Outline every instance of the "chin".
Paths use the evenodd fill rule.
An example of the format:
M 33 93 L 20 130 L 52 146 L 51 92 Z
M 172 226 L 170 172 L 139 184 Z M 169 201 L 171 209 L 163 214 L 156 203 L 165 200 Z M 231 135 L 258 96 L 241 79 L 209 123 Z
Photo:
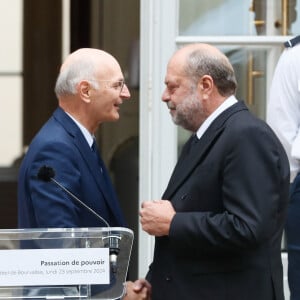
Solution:
M 120 115 L 119 114 L 115 114 L 111 119 L 112 122 L 115 122 L 119 120 L 120 119 Z

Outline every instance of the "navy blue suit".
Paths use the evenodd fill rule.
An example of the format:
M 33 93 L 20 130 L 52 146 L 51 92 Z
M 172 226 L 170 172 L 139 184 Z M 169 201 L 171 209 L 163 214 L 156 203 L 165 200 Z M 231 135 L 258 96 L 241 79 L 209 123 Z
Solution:
M 102 172 L 97 160 L 78 126 L 62 109 L 58 108 L 34 138 L 22 163 L 19 174 L 18 185 L 18 224 L 20 228 L 77 227 L 102 227 L 107 226 L 89 211 L 77 202 L 53 182 L 45 182 L 37 178 L 38 171 L 44 165 L 52 167 L 55 171 L 55 179 L 106 220 L 112 226 L 125 226 L 125 222 L 121 212 L 117 198 L 106 169 Z

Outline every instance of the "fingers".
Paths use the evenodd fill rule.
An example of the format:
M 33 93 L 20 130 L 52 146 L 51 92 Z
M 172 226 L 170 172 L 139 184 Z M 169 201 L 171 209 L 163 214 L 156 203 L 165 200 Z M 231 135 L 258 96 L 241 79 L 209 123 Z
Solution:
M 133 283 L 133 287 L 134 291 L 138 291 L 137 292 L 144 288 L 145 288 L 150 291 L 151 291 L 151 284 L 145 279 L 139 279 L 137 280 Z
M 139 213 L 140 218 L 140 222 L 144 231 L 151 235 L 157 236 L 161 236 L 168 235 L 170 227 L 171 221 L 175 215 L 175 211 L 170 201 L 166 200 L 157 200 L 153 201 L 146 201 L 142 203 L 142 207 Z
M 152 205 L 154 201 L 155 202 L 160 200 L 155 200 L 153 201 L 145 201 L 141 203 L 141 208 L 146 208 Z
M 130 281 L 127 281 L 126 284 L 126 289 L 127 293 L 126 294 L 123 298 L 123 300 L 150 300 L 151 298 L 151 285 L 147 280 L 143 279 L 139 279 L 134 282 Z

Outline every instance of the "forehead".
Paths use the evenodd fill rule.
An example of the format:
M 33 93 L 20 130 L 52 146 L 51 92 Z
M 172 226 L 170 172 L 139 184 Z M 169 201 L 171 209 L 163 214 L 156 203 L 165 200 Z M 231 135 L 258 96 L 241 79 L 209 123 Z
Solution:
M 180 83 L 183 81 L 187 80 L 189 78 L 187 78 L 183 68 L 181 65 L 174 63 L 169 63 L 167 67 L 165 78 L 165 82 L 166 84 L 171 83 Z
M 123 79 L 123 74 L 120 66 L 117 61 L 116 61 L 112 59 L 108 59 L 110 60 L 102 61 L 97 67 L 97 72 L 100 78 L 105 80 L 112 79 L 120 80 Z
M 185 71 L 184 69 L 186 60 L 186 56 L 181 53 L 182 52 L 177 52 L 170 60 L 167 66 L 166 74 L 166 78 L 173 79 L 178 79 L 185 77 Z

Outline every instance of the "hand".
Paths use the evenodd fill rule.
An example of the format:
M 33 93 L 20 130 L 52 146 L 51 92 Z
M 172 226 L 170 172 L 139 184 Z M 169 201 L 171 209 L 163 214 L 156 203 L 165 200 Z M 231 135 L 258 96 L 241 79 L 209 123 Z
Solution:
M 158 236 L 164 236 L 169 234 L 170 226 L 172 220 L 176 212 L 175 211 L 170 201 L 166 200 L 156 200 L 152 201 L 146 201 L 142 203 L 142 207 L 140 211 L 140 222 L 144 231 L 145 231 L 151 235 Z
M 134 282 L 130 281 L 126 281 L 126 295 L 121 299 L 124 300 L 151 300 L 151 286 L 149 282 L 147 280 L 143 279 L 139 279 Z

